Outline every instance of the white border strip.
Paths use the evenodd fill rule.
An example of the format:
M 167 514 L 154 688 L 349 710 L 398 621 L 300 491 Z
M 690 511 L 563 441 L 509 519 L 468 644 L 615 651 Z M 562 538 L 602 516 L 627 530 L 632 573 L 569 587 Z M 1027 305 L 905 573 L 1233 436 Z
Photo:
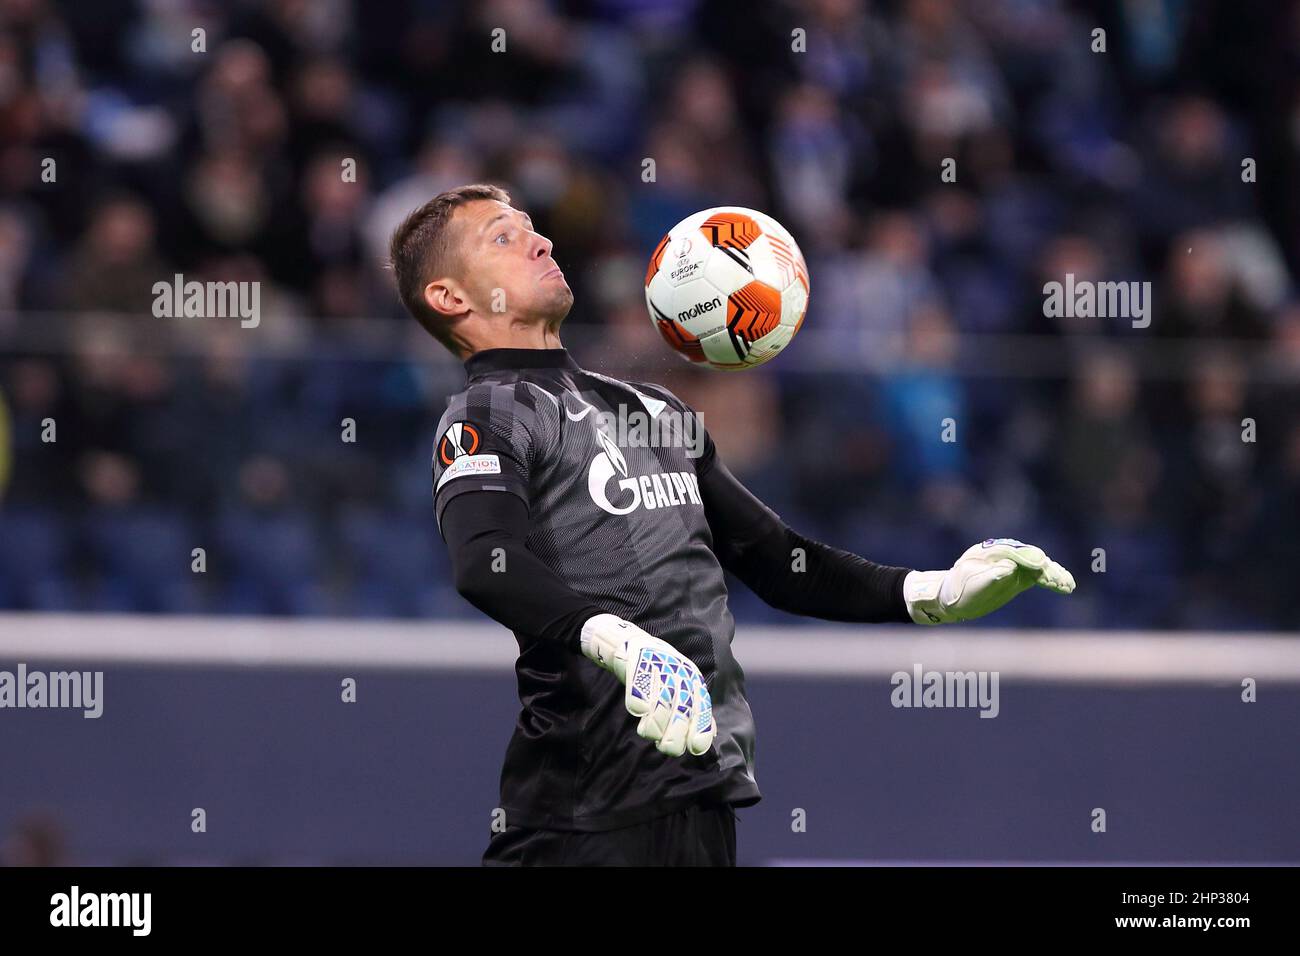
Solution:
M 739 627 L 733 648 L 746 674 L 845 679 L 886 676 L 921 664 L 927 671 L 997 670 L 1001 678 L 1048 682 L 1155 683 L 1201 682 L 1239 684 L 1242 678 L 1300 683 L 1300 636 L 1280 633 L 1029 630 L 948 627 L 926 628 L 904 626 Z M 377 669 L 499 672 L 512 670 L 517 648 L 512 634 L 492 622 L 418 621 L 0 613 L 0 661 L 91 661 L 149 665 Z

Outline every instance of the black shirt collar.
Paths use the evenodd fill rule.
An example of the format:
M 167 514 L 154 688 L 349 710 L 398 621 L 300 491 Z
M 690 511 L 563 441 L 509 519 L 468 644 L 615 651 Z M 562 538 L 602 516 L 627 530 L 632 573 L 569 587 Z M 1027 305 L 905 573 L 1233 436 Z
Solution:
M 559 368 L 576 369 L 580 367 L 565 348 L 545 349 L 510 348 L 493 348 L 478 352 L 466 359 L 464 365 L 467 375 L 471 377 L 488 372 L 512 369 L 535 368 Z

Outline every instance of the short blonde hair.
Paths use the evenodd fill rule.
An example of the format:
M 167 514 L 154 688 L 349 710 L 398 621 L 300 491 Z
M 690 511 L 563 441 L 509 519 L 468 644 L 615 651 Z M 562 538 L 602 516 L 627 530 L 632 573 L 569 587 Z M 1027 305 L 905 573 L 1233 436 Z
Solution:
M 442 192 L 409 214 L 393 233 L 390 242 L 390 266 L 394 274 L 400 298 L 407 309 L 425 329 L 452 352 L 458 354 L 446 318 L 428 305 L 424 297 L 424 288 L 430 280 L 439 276 L 458 275 L 463 267 L 462 258 L 452 230 L 448 228 L 456 208 L 474 200 L 496 200 L 510 205 L 510 196 L 503 188 L 491 184 L 480 183 L 462 186 Z

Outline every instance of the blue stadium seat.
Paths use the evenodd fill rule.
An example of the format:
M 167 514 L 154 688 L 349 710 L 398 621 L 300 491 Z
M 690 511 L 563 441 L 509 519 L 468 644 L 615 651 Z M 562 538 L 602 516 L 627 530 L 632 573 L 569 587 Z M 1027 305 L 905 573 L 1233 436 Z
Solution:
M 11 509 L 0 511 L 0 607 L 16 610 L 66 611 L 77 608 L 76 590 L 69 574 L 70 533 L 66 520 L 54 512 L 40 509 Z
M 453 588 L 444 544 L 438 534 L 430 504 L 426 519 L 413 521 L 399 514 L 359 508 L 350 510 L 341 517 L 338 529 L 349 558 L 355 582 L 350 611 L 361 616 L 392 616 L 409 617 L 432 616 L 457 596 Z
M 218 551 L 216 563 L 209 554 L 209 572 L 215 572 L 226 582 L 221 610 L 238 614 L 277 614 L 300 615 L 325 614 L 331 611 L 324 580 L 327 547 L 305 514 L 283 511 L 265 513 L 237 507 L 222 513 L 217 521 L 216 536 Z
M 95 513 L 86 520 L 84 531 L 90 554 L 95 564 L 95 583 L 90 592 L 90 607 L 100 611 L 167 613 L 198 613 L 204 609 L 201 585 L 204 579 L 192 570 L 192 549 L 205 546 L 203 538 L 188 518 L 178 511 L 166 509 L 134 508 Z

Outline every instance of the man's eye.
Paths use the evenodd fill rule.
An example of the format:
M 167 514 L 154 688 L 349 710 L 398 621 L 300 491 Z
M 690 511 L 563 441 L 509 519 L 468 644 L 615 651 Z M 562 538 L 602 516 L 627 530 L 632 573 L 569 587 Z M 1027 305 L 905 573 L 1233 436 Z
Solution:
M 506 239 L 506 234 L 502 233 L 496 237 L 496 241 L 499 242 L 502 240 Z

